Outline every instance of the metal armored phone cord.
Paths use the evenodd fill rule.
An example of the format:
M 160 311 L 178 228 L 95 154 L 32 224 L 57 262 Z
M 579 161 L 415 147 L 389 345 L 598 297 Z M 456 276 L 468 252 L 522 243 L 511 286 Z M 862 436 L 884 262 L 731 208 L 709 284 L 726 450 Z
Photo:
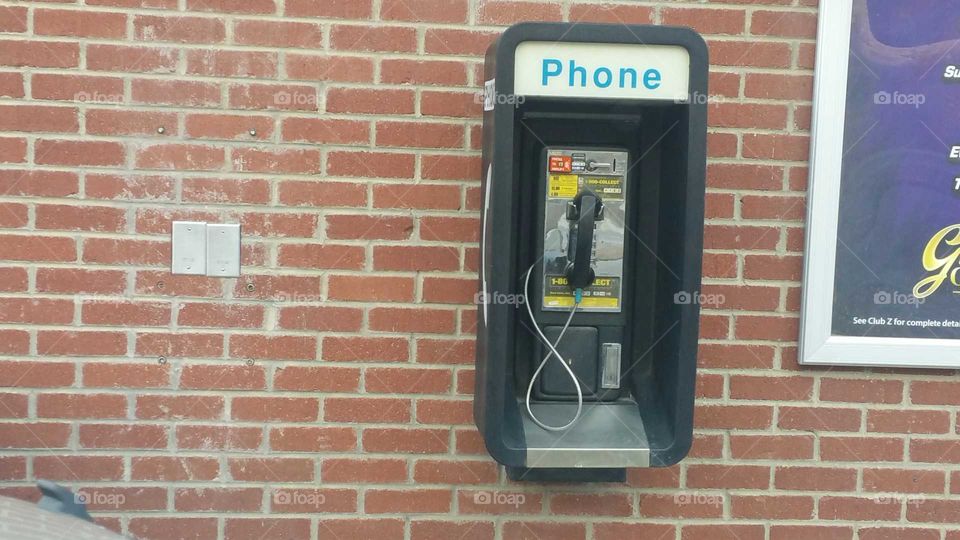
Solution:
M 532 376 L 527 389 L 525 401 L 527 411 L 532 421 L 545 430 L 558 432 L 568 430 L 581 416 L 583 405 L 583 396 L 581 387 L 575 374 L 562 357 L 556 348 L 563 338 L 582 299 L 582 289 L 577 289 L 575 296 L 575 302 L 565 323 L 555 342 L 551 344 L 542 331 L 533 315 L 529 294 L 529 283 L 532 272 L 537 263 L 536 262 L 528 269 L 524 284 L 524 302 L 531 321 L 542 342 L 551 350 L 542 360 Z M 562 426 L 550 426 L 540 421 L 533 412 L 531 406 L 531 393 L 537 378 L 551 357 L 556 357 L 568 374 L 575 387 L 577 395 L 577 410 L 573 419 L 568 423 Z

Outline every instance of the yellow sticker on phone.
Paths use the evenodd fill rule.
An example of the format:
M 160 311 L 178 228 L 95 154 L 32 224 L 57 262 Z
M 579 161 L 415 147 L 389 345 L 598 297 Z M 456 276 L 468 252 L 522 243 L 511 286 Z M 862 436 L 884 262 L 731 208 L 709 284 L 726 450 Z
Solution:
M 549 175 L 548 194 L 549 198 L 572 198 L 576 196 L 578 191 L 578 175 L 564 174 L 553 174 Z

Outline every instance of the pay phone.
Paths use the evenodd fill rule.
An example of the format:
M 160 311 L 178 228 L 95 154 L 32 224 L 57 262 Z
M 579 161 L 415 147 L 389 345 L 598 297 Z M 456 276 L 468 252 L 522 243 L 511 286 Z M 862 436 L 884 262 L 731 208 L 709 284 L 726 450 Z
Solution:
M 543 330 L 545 338 L 539 345 L 542 360 L 528 385 L 528 405 L 532 396 L 540 400 L 614 400 L 619 396 L 623 331 L 623 278 L 625 254 L 626 197 L 629 154 L 625 149 L 580 148 L 545 148 L 542 152 L 538 191 L 543 194 L 540 208 L 543 235 L 538 236 L 537 260 L 531 265 L 527 278 L 536 277 L 532 295 L 529 287 L 525 287 L 524 296 L 530 309 L 530 322 Z M 567 326 L 562 323 L 576 314 L 596 314 L 597 326 Z M 550 343 L 565 362 L 551 361 Z M 527 414 L 546 430 L 555 426 L 544 427 L 530 407 Z
M 491 455 L 506 466 L 511 479 L 604 481 L 623 480 L 627 467 L 668 466 L 685 456 L 692 438 L 692 413 L 699 312 L 696 303 L 679 303 L 674 299 L 684 290 L 695 296 L 700 284 L 705 168 L 706 107 L 696 96 L 706 96 L 707 48 L 692 30 L 665 27 L 580 24 L 526 23 L 511 27 L 488 51 L 485 64 L 484 169 L 480 283 L 475 418 Z M 522 306 L 494 302 L 502 297 L 523 299 Z

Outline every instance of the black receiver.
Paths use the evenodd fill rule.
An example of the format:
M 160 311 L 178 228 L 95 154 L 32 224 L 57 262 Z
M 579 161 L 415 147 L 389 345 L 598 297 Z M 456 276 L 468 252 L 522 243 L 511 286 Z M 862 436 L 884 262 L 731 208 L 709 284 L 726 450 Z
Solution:
M 594 235 L 596 221 L 602 220 L 603 212 L 603 202 L 593 191 L 583 189 L 569 204 L 567 211 L 567 219 L 574 222 L 571 226 L 571 240 L 569 246 L 568 263 L 565 272 L 570 289 L 582 289 L 587 287 L 595 281 L 595 272 L 592 266 Z

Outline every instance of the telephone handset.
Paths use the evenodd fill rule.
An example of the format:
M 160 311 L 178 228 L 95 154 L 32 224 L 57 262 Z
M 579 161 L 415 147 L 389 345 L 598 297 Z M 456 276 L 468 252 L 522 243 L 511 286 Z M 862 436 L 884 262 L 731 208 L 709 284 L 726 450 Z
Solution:
M 594 282 L 596 274 L 592 266 L 594 249 L 594 235 L 596 222 L 603 219 L 603 202 L 592 190 L 581 190 L 574 199 L 569 202 L 567 209 L 567 219 L 571 221 L 571 226 L 568 262 L 564 272 L 568 282 L 568 286 L 573 290 L 586 288 Z

